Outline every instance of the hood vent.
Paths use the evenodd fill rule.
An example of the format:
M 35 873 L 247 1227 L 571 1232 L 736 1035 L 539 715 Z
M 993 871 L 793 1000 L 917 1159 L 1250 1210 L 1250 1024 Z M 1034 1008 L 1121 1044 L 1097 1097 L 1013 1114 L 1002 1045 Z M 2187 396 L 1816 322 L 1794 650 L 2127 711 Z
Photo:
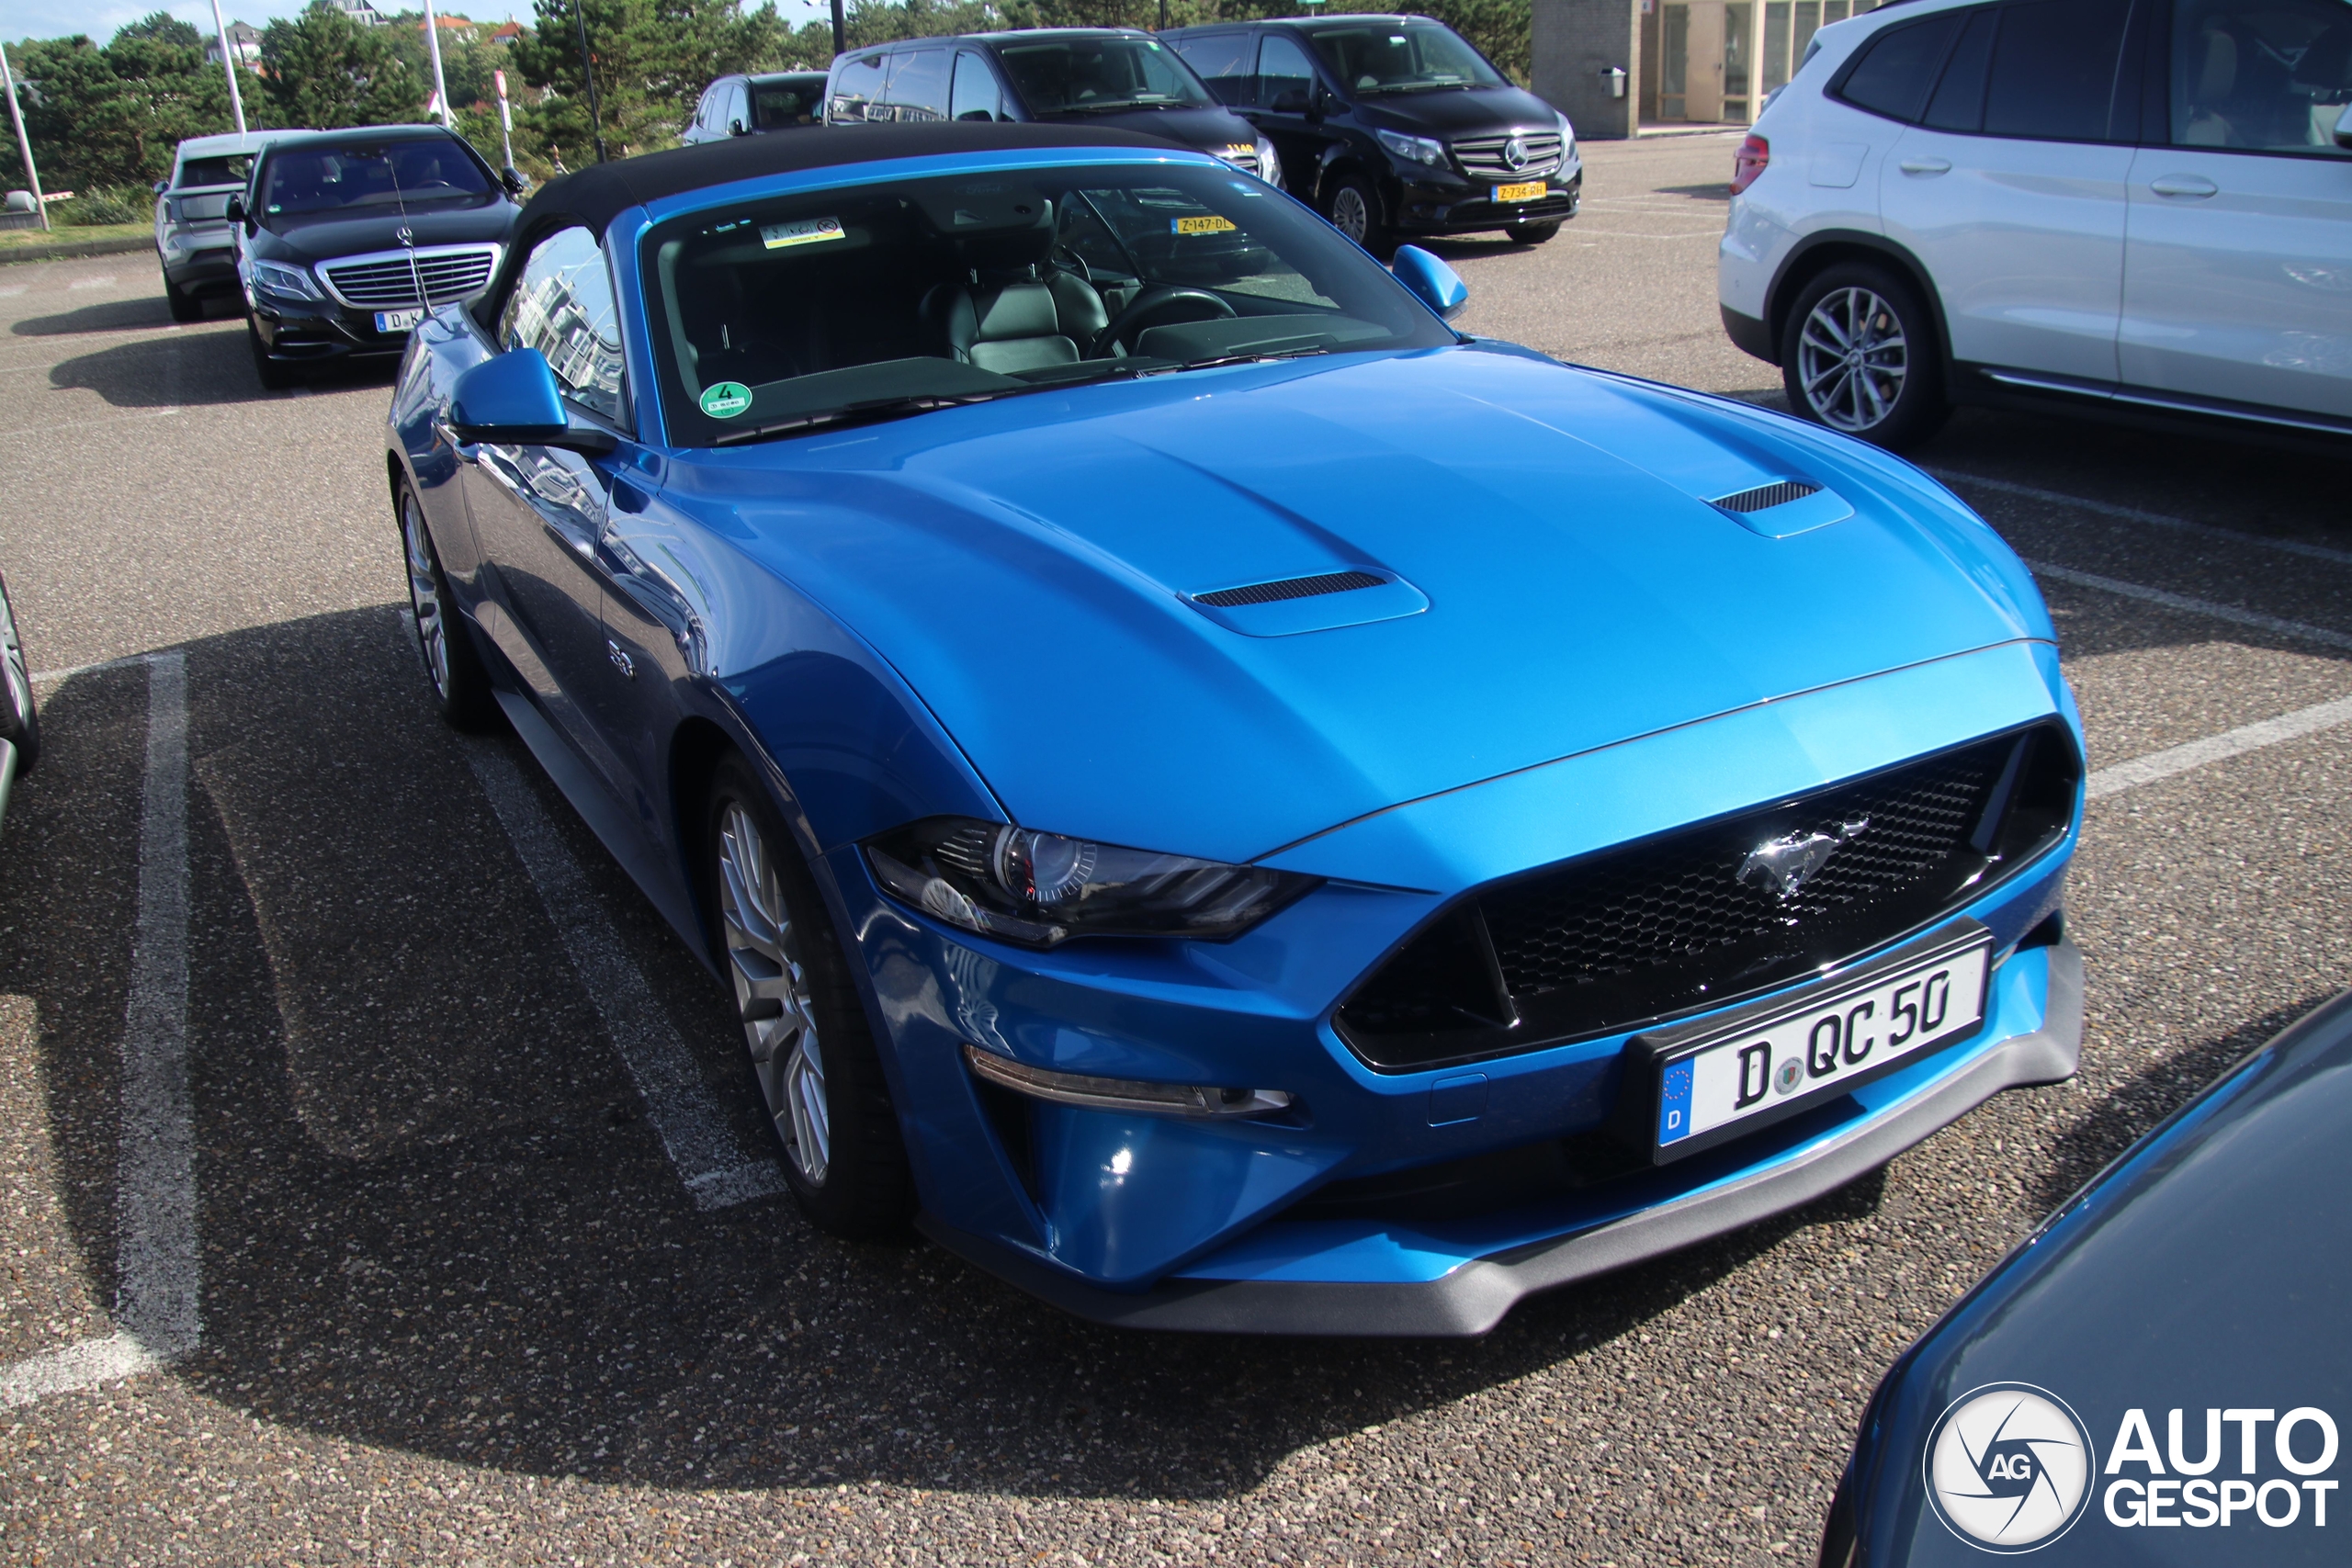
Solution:
M 1790 479 L 1762 486 L 1716 499 L 1713 504 L 1733 513 L 1747 513 L 1767 510 L 1815 494 L 1821 487 L 1804 481 Z
M 1351 570 L 1274 581 L 1192 595 L 1198 604 L 1217 608 L 1229 608 L 1306 598 L 1383 586 L 1385 579 L 1363 571 Z

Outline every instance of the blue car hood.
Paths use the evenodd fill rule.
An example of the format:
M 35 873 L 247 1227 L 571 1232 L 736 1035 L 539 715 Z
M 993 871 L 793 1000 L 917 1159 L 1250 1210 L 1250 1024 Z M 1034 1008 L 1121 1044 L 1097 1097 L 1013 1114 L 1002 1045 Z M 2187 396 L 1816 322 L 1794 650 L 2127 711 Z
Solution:
M 1856 444 L 1742 406 L 1562 366 L 1522 352 L 1467 347 L 1247 367 L 1019 397 L 865 428 L 704 454 L 674 468 L 665 493 L 863 636 L 919 693 L 1016 820 L 1057 831 L 1221 859 L 1250 859 L 1378 809 L 1716 714 L 2052 629 L 2030 577 L 1988 528 L 1917 471 Z M 1410 583 L 1270 607 L 1340 616 L 1356 601 L 1386 618 L 1290 635 L 1247 635 L 1186 599 L 1204 591 L 1352 569 Z M 1826 488 L 1792 524 L 1852 513 L 1776 538 L 1708 501 L 1791 477 Z M 742 647 L 733 668 L 780 650 Z

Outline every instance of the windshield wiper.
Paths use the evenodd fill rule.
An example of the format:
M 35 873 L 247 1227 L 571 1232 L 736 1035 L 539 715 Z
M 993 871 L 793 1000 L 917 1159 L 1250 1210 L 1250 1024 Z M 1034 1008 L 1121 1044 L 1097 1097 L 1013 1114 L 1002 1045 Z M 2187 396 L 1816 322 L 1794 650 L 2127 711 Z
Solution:
M 887 420 L 944 408 L 979 403 L 1032 389 L 1015 388 L 977 393 L 907 395 L 862 400 L 741 431 L 732 431 L 720 434 L 713 445 L 727 446 L 816 429 Z
M 1323 355 L 1335 352 L 1329 345 L 1316 345 L 1298 348 L 1241 352 L 1221 356 L 1184 362 L 1173 368 L 1186 371 L 1242 364 L 1266 362 Z
M 1131 99 L 1122 101 L 1066 106 L 1059 113 L 1089 114 L 1121 112 L 1142 108 L 1158 109 L 1170 109 L 1199 106 L 1190 106 L 1170 99 Z

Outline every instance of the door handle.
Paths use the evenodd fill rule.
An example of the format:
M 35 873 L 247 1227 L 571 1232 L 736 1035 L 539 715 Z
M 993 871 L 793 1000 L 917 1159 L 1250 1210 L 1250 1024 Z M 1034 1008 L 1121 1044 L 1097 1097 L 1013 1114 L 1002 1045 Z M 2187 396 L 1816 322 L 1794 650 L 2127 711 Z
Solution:
M 607 638 L 608 659 L 624 677 L 633 679 L 635 672 L 633 658 L 614 640 Z
M 2211 180 L 2194 175 L 2172 175 L 2158 177 L 2151 181 L 2150 188 L 2158 196 L 2193 199 L 2207 198 L 2218 193 L 2218 186 Z
M 1936 157 L 1917 157 L 1903 160 L 1899 164 L 1900 169 L 1907 175 L 1939 175 L 1949 172 L 1952 166 L 1948 160 Z

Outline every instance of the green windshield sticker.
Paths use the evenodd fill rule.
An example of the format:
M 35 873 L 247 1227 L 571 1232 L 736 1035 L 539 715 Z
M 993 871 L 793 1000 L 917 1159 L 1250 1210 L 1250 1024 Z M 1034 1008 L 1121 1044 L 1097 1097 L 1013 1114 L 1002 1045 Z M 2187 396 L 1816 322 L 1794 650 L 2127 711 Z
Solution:
M 729 419 L 740 416 L 752 407 L 752 394 L 747 386 L 731 380 L 712 385 L 702 392 L 698 402 L 702 410 L 709 418 Z
M 781 224 L 762 226 L 759 231 L 764 248 L 776 249 L 845 239 L 845 231 L 838 217 L 827 217 Z

